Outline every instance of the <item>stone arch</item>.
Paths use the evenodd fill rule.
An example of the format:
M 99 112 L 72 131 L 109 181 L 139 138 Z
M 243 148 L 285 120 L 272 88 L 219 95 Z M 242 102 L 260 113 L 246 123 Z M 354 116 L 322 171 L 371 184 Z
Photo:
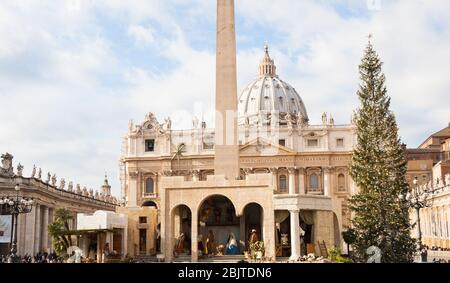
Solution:
M 158 209 L 158 207 L 157 203 L 153 201 L 147 200 L 148 201 L 144 201 L 141 206 L 144 207 L 153 207 L 157 209 Z
M 174 253 L 176 254 L 189 253 L 191 247 L 190 240 L 191 236 L 192 220 L 193 215 L 191 207 L 189 205 L 182 203 L 174 205 L 170 212 L 169 216 L 170 220 L 170 229 L 169 238 L 167 242 L 169 246 L 168 247 L 172 255 Z M 180 235 L 184 235 L 183 239 Z

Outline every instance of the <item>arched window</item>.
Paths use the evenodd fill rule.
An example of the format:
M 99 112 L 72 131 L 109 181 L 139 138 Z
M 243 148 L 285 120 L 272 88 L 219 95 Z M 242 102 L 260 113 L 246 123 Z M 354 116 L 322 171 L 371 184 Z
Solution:
M 287 179 L 286 175 L 281 175 L 279 178 L 279 191 L 282 192 L 286 192 L 287 190 Z
M 311 176 L 310 174 L 310 179 L 309 181 L 310 185 L 310 189 L 313 191 L 317 191 L 319 188 L 319 179 L 317 174 L 312 174 Z
M 146 181 L 145 192 L 145 194 L 154 194 L 154 180 L 152 178 L 148 178 Z
M 346 191 L 345 182 L 345 175 L 341 173 L 341 174 L 338 175 L 338 191 Z

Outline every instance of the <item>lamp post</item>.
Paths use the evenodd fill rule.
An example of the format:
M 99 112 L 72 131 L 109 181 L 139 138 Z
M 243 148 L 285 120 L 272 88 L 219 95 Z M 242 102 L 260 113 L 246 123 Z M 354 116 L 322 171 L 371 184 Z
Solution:
M 15 262 L 17 258 L 17 232 L 18 216 L 19 214 L 30 213 L 32 210 L 33 198 L 26 198 L 19 196 L 20 186 L 16 184 L 15 188 L 16 194 L 15 196 L 7 196 L 0 199 L 0 204 L 5 206 L 6 215 L 12 215 L 12 231 L 11 256 L 12 262 Z
M 420 219 L 420 209 L 430 207 L 432 206 L 432 198 L 434 190 L 430 188 L 418 186 L 418 179 L 416 176 L 413 181 L 413 186 L 407 194 L 406 196 L 401 195 L 399 199 L 405 199 L 408 203 L 408 207 L 415 209 L 416 213 L 417 222 L 418 230 L 419 250 L 422 244 L 422 235 Z

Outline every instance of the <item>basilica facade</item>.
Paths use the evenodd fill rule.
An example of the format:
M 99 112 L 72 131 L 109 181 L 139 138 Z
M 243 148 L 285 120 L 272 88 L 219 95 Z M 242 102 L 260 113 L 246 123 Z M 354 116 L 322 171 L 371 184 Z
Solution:
M 337 124 L 332 117 L 324 113 L 319 125 L 311 125 L 306 106 L 297 89 L 280 78 L 274 60 L 270 57 L 269 48 L 265 46 L 259 66 L 256 79 L 245 87 L 237 98 L 237 112 L 236 123 L 238 162 L 238 176 L 230 178 L 217 172 L 221 167 L 229 167 L 226 153 L 222 164 L 218 158 L 218 151 L 224 152 L 223 148 L 216 146 L 218 129 L 207 127 L 206 123 L 194 118 L 191 129 L 173 130 L 170 117 L 161 121 L 152 113 L 147 114 L 142 122 L 136 125 L 130 122 L 128 132 L 123 140 L 121 163 L 122 193 L 125 197 L 126 208 L 137 210 L 150 207 L 158 214 L 158 224 L 139 232 L 144 234 L 137 245 L 144 245 L 147 250 L 136 247 L 135 255 L 141 252 L 162 254 L 167 262 L 183 254 L 195 261 L 212 252 L 208 242 L 214 241 L 214 254 L 221 254 L 220 247 L 225 247 L 234 236 L 238 245 L 238 255 L 248 250 L 250 236 L 254 233 L 265 245 L 266 258 L 288 257 L 294 260 L 307 253 L 321 254 L 320 245 L 344 247 L 340 233 L 348 227 L 350 216 L 346 201 L 357 190 L 349 174 L 349 168 L 352 150 L 356 142 L 355 126 L 351 120 L 346 124 Z M 218 77 L 223 67 L 218 59 Z M 216 95 L 216 103 L 222 99 Z

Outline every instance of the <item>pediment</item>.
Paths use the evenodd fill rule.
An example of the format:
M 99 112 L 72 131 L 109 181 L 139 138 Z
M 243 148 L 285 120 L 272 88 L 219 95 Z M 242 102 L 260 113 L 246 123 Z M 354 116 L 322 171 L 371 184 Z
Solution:
M 274 144 L 269 141 L 260 138 L 252 141 L 240 147 L 240 156 L 267 155 L 295 155 L 296 153 L 292 150 L 284 146 L 278 145 L 279 144 Z

